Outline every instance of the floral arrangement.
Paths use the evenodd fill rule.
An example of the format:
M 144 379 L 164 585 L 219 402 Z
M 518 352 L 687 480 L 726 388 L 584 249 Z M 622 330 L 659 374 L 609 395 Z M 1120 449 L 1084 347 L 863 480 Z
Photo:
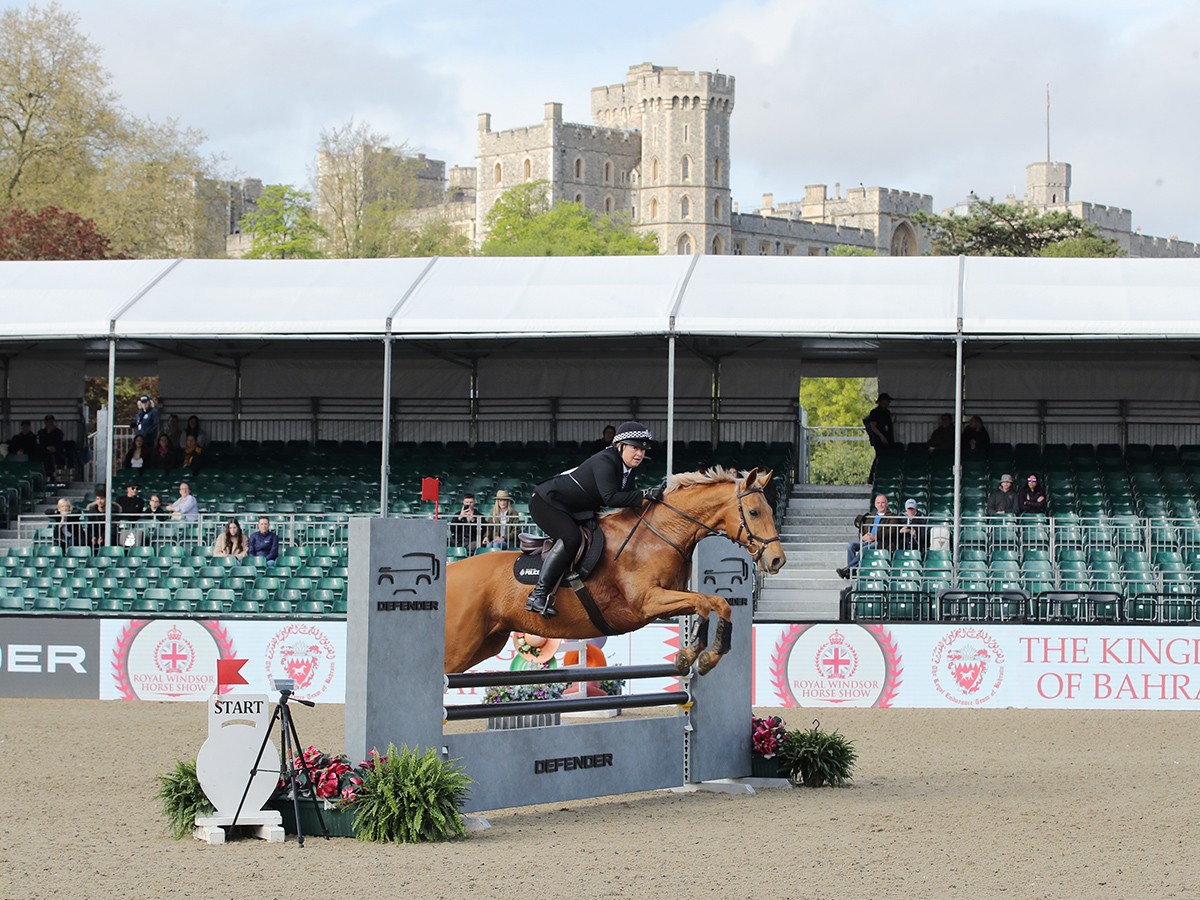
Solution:
M 535 646 L 528 641 L 526 634 L 522 633 L 515 639 L 515 645 L 518 653 L 524 655 L 540 660 L 544 650 L 548 650 L 548 659 L 546 663 L 542 663 L 543 666 L 548 664 L 549 659 L 553 659 L 554 653 L 557 649 L 558 644 L 556 641 L 552 647 L 545 643 Z
M 312 786 L 315 797 L 343 807 L 354 803 L 364 779 L 374 766 L 374 757 L 355 766 L 345 754 L 330 755 L 322 752 L 311 746 L 294 759 L 297 777 L 297 783 L 302 795 L 306 795 L 310 784 L 307 773 L 312 774 Z M 286 779 L 281 778 L 276 793 L 286 795 Z M 308 768 L 306 773 L 304 762 Z
M 764 717 L 752 716 L 752 751 L 754 755 L 769 759 L 781 750 L 788 734 L 781 717 L 776 716 Z
M 562 684 L 533 684 L 517 686 L 501 686 L 491 687 L 486 690 L 483 703 L 495 704 L 519 701 L 549 700 L 560 699 L 563 695 L 566 685 Z

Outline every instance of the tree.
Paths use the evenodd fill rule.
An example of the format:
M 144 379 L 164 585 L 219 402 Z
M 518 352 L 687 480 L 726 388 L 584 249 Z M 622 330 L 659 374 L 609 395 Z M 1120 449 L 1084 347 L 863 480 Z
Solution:
M 421 161 L 407 156 L 407 145 L 392 146 L 387 137 L 372 130 L 369 124 L 350 121 L 320 133 L 315 189 L 318 221 L 327 233 L 326 248 L 329 255 L 342 258 L 356 258 L 396 256 L 406 230 L 406 217 L 423 196 L 417 177 Z
M 870 248 L 841 244 L 833 247 L 829 255 L 839 257 L 862 257 L 877 256 L 876 251 Z
M 807 414 L 807 423 L 810 428 L 853 428 L 858 430 L 852 437 L 862 437 L 862 420 L 874 405 L 878 384 L 874 378 L 830 378 L 802 378 L 800 390 L 800 401 Z M 859 484 L 867 481 L 873 453 L 866 440 L 847 440 L 847 431 L 810 433 L 809 479 L 816 484 Z
M 251 248 L 244 256 L 248 259 L 261 259 L 318 258 L 322 255 L 316 244 L 324 232 L 317 222 L 311 206 L 311 195 L 290 185 L 267 185 L 257 201 L 257 208 L 243 217 L 241 223 L 242 231 L 251 237 Z
M 1088 251 L 1086 255 L 1118 256 L 1121 252 L 1114 242 L 1100 236 L 1095 226 L 1064 210 L 1040 212 L 1020 205 L 1006 204 L 972 198 L 967 215 L 933 215 L 921 212 L 914 214 L 912 219 L 928 231 L 934 255 L 951 255 L 1028 257 L 1042 255 L 1042 251 L 1054 245 L 1066 242 L 1055 255 L 1078 255 L 1069 251 Z
M 442 218 L 432 218 L 422 223 L 416 228 L 403 229 L 397 241 L 397 256 L 413 257 L 454 256 L 467 256 L 472 254 L 473 250 L 470 239 L 465 235 L 455 230 L 450 222 Z
M 634 232 L 627 218 L 593 212 L 580 204 L 564 201 L 551 204 L 548 195 L 548 182 L 540 180 L 518 185 L 504 192 L 489 211 L 485 219 L 488 233 L 480 252 L 486 256 L 583 256 L 652 255 L 658 252 L 656 237 L 652 234 L 641 235 Z
M 100 232 L 95 222 L 70 212 L 53 207 L 44 207 L 35 214 L 19 207 L 0 212 L 0 260 L 98 260 L 115 258 L 108 238 Z
M 53 3 L 45 7 L 31 6 L 26 10 L 11 8 L 0 13 L 0 201 L 6 206 L 20 202 L 32 207 L 71 199 L 70 190 L 94 171 L 98 158 L 113 144 L 122 117 L 114 94 L 109 88 L 110 75 L 101 67 L 99 50 L 78 31 L 78 17 Z

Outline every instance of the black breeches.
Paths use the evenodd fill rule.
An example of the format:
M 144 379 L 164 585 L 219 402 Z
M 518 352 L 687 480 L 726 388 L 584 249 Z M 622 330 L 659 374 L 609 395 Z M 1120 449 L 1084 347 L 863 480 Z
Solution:
M 580 523 L 569 514 L 549 504 L 539 495 L 535 493 L 531 498 L 529 505 L 530 516 L 549 537 L 563 542 L 569 554 L 569 559 L 573 559 L 578 552 L 581 542 Z

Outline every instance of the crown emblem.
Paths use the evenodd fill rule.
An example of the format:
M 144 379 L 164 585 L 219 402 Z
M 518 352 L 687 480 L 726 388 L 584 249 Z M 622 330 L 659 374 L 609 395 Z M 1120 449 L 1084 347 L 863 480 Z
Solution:
M 167 637 L 171 640 L 180 640 L 183 638 L 183 634 L 180 630 L 177 625 L 173 625 L 167 633 Z
M 845 643 L 846 637 L 836 630 L 833 633 L 828 639 L 830 644 L 840 645 Z

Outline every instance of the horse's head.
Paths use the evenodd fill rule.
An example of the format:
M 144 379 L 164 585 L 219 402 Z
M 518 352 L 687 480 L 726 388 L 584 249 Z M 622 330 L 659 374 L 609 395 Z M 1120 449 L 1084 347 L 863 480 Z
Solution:
M 736 482 L 736 528 L 726 524 L 726 532 L 748 549 L 760 569 L 772 574 L 776 573 L 786 564 L 786 556 L 782 548 L 771 507 L 765 496 L 765 489 L 773 474 L 771 470 L 760 473 L 757 467 L 748 472 L 741 481 Z

